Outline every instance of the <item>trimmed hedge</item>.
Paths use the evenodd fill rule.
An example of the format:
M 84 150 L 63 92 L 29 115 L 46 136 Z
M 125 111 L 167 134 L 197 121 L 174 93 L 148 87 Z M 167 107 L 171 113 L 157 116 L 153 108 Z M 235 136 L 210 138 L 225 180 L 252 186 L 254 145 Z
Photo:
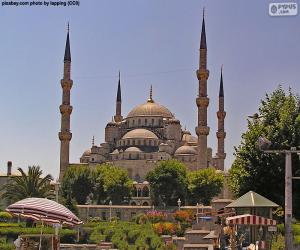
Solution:
M 5 223 L 1 223 L 0 230 L 0 237 L 6 237 L 7 239 L 11 239 L 13 240 L 17 238 L 19 234 L 40 234 L 41 230 L 41 227 L 26 228 L 23 224 L 11 223 L 7 223 L 5 227 Z M 62 243 L 75 243 L 76 238 L 77 234 L 75 230 L 67 229 L 61 229 L 59 235 L 60 233 L 60 239 Z M 54 228 L 48 227 L 44 227 L 42 231 L 44 235 L 45 234 L 54 234 Z

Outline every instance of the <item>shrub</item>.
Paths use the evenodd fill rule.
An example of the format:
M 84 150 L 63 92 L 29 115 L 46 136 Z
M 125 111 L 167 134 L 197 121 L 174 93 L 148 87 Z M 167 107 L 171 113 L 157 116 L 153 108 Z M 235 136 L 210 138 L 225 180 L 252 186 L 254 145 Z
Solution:
M 191 223 L 193 221 L 194 217 L 195 216 L 193 211 L 189 210 L 177 210 L 173 215 L 173 216 L 176 221 L 183 222 L 187 222 Z
M 159 235 L 172 235 L 176 234 L 177 230 L 179 229 L 178 225 L 170 222 L 161 222 L 153 224 L 153 228 L 155 232 Z
M 6 212 L 0 212 L 0 221 L 8 221 L 14 217 L 10 214 L 11 213 Z
M 154 223 L 165 221 L 166 221 L 167 217 L 166 213 L 154 210 L 152 210 L 147 212 L 146 213 L 146 218 L 147 218 L 149 222 Z

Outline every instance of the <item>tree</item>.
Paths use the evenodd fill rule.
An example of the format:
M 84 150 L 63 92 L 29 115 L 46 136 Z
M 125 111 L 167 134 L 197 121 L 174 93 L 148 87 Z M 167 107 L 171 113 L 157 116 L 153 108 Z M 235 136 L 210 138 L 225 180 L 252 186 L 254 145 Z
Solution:
M 284 205 L 284 194 L 285 162 L 284 155 L 267 154 L 258 149 L 257 144 L 258 138 L 262 136 L 268 139 L 272 144 L 272 149 L 286 149 L 295 146 L 300 146 L 300 116 L 299 97 L 292 93 L 290 89 L 287 94 L 280 86 L 273 93 L 269 94 L 261 101 L 258 112 L 259 119 L 248 120 L 248 130 L 242 134 L 242 139 L 241 143 L 235 150 L 235 160 L 230 171 L 229 183 L 233 192 L 238 196 L 243 194 L 250 190 L 256 191 L 282 206 Z M 300 183 L 294 180 L 293 185 L 293 202 L 295 215 L 300 217 Z M 297 155 L 292 155 L 293 175 L 300 175 L 299 166 L 300 163 Z
M 89 198 L 92 203 L 103 204 L 107 204 L 111 200 L 115 204 L 119 204 L 123 203 L 125 198 L 129 198 L 132 187 L 132 182 L 130 179 L 126 170 L 119 167 L 107 164 L 99 165 L 93 168 L 85 165 L 70 166 L 67 170 L 63 178 L 62 185 L 62 196 L 68 204 L 74 203 L 73 198 L 79 204 L 85 204 Z
M 128 173 L 125 169 L 120 168 L 120 167 L 108 164 L 101 165 L 97 165 L 94 171 L 95 175 L 94 198 L 98 204 L 108 204 L 111 199 L 113 204 L 121 204 L 125 202 L 125 199 L 129 199 L 133 187 L 132 180 L 129 178 Z
M 9 180 L 9 182 L 3 186 L 3 191 L 2 198 L 6 198 L 11 202 L 15 202 L 21 200 L 25 198 L 33 197 L 44 198 L 52 198 L 54 194 L 51 188 L 50 182 L 54 179 L 49 174 L 42 178 L 42 171 L 39 166 L 28 166 L 28 174 L 25 173 L 22 168 L 17 168 L 21 175 L 19 176 L 15 176 Z
M 222 173 L 217 172 L 214 168 L 205 168 L 207 169 L 202 169 L 194 171 L 188 173 L 188 181 L 189 199 L 190 203 L 195 204 L 199 202 L 205 205 L 209 205 L 213 197 L 218 195 L 221 192 L 223 185 L 224 178 Z
M 90 167 L 85 165 L 82 165 L 78 166 L 70 166 L 65 173 L 63 177 L 61 189 L 62 193 L 62 196 L 69 202 L 74 198 L 78 204 L 85 204 L 89 195 L 92 194 L 95 182 L 95 179 L 92 171 Z
M 180 162 L 176 160 L 167 160 L 165 161 L 161 161 L 153 170 L 148 173 L 146 177 L 147 181 L 149 181 L 151 189 L 151 194 L 155 205 L 177 206 L 177 201 L 179 197 L 184 204 L 187 192 L 187 171 L 185 165 Z

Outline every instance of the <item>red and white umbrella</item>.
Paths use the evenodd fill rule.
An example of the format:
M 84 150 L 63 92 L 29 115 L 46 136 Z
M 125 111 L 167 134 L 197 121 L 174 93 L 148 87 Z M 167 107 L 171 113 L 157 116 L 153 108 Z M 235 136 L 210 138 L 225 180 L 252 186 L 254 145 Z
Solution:
M 51 224 L 64 224 L 72 226 L 78 225 L 84 223 L 80 219 L 64 206 L 54 201 L 43 198 L 27 198 L 10 205 L 6 209 L 6 211 L 11 213 L 17 216 L 21 216 L 26 218 L 30 218 L 34 220 L 40 221 Z

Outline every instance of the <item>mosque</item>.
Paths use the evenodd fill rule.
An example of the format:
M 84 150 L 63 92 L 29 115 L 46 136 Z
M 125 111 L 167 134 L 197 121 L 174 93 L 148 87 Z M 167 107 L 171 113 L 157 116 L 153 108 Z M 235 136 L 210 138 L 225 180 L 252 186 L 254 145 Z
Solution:
M 170 159 L 176 159 L 182 162 L 191 170 L 203 169 L 211 166 L 219 170 L 224 171 L 224 162 L 226 155 L 224 149 L 224 142 L 226 135 L 224 128 L 224 121 L 226 114 L 224 110 L 224 96 L 222 70 L 221 71 L 219 93 L 219 108 L 217 113 L 218 129 L 216 132 L 216 138 L 218 142 L 217 152 L 213 156 L 212 149 L 207 146 L 207 138 L 210 132 L 207 122 L 207 110 L 209 103 L 209 99 L 207 93 L 207 82 L 209 75 L 209 71 L 207 68 L 207 50 L 205 24 L 204 15 L 203 17 L 200 44 L 199 66 L 196 71 L 196 75 L 199 83 L 198 91 L 195 93 L 198 116 L 195 120 L 196 129 L 195 127 L 196 137 L 192 133 L 182 128 L 181 123 L 168 108 L 156 102 L 153 96 L 151 86 L 149 97 L 146 102 L 135 107 L 125 116 L 122 115 L 122 100 L 120 74 L 117 88 L 116 103 L 116 111 L 112 121 L 108 122 L 105 128 L 105 141 L 99 145 L 92 144 L 92 147 L 84 152 L 80 158 L 80 164 L 87 164 L 91 167 L 102 163 L 110 163 L 126 169 L 130 177 L 134 180 L 136 184 L 146 184 L 145 179 L 146 174 L 155 167 L 159 161 Z M 70 118 L 72 111 L 72 107 L 70 104 L 70 93 L 73 83 L 71 79 L 71 58 L 69 32 L 68 30 L 64 58 L 64 74 L 61 83 L 63 92 L 62 103 L 60 106 L 61 118 L 61 130 L 59 133 L 59 138 L 61 142 L 60 161 L 60 180 L 69 165 L 69 146 L 72 136 L 70 129 Z

